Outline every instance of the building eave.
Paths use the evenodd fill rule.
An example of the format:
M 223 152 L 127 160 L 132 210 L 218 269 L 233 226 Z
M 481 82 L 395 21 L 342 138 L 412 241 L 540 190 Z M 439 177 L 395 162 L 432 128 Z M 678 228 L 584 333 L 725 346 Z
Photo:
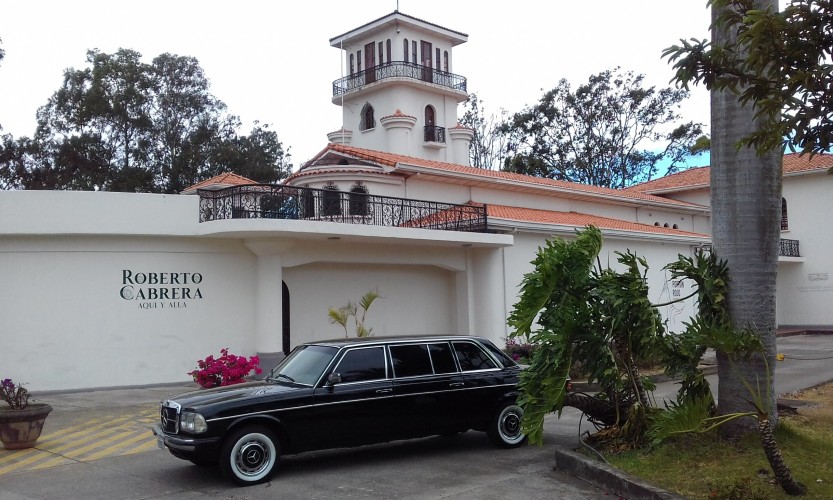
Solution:
M 663 201 L 659 199 L 655 200 L 622 196 L 616 196 L 573 189 L 566 187 L 536 184 L 509 179 L 493 178 L 484 178 L 473 173 L 442 170 L 430 167 L 425 167 L 408 163 L 401 162 L 396 165 L 396 171 L 403 171 L 440 179 L 452 179 L 459 180 L 461 184 L 508 188 L 509 190 L 530 193 L 557 194 L 564 198 L 597 202 L 602 201 L 609 204 L 632 207 L 650 207 L 678 211 L 689 214 L 700 215 L 710 215 L 710 208 L 706 206 L 674 200 Z
M 490 216 L 488 220 L 490 229 L 509 233 L 524 232 L 539 233 L 563 236 L 571 236 L 584 227 L 579 225 L 529 222 L 498 218 Z M 711 238 L 705 235 L 699 236 L 687 234 L 681 235 L 662 233 L 656 233 L 599 227 L 604 237 L 637 240 L 670 242 L 694 245 L 711 244 Z
M 403 13 L 398 11 L 393 12 L 340 35 L 334 37 L 329 40 L 331 47 L 341 48 L 344 45 L 348 45 L 357 39 L 362 38 L 390 27 L 394 27 L 397 23 L 401 26 L 408 26 L 422 31 L 436 34 L 448 40 L 454 46 L 464 43 L 469 39 L 467 34 L 446 28 Z

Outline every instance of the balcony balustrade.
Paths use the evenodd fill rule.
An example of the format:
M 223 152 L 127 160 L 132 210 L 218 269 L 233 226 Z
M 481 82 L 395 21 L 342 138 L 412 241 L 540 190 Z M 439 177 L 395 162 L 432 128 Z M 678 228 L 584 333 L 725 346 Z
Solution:
M 446 143 L 445 134 L 445 127 L 440 127 L 428 125 L 424 127 L 424 142 Z
M 462 76 L 421 65 L 402 61 L 391 61 L 348 75 L 333 82 L 333 97 L 338 96 L 361 88 L 372 83 L 394 78 L 405 78 L 434 84 L 465 93 L 467 89 L 466 78 Z
M 319 221 L 392 227 L 401 227 L 474 232 L 488 232 L 485 206 L 464 205 L 371 195 L 365 193 L 265 184 L 255 184 L 230 187 L 218 190 L 199 190 L 199 223 L 227 219 L 281 219 Z

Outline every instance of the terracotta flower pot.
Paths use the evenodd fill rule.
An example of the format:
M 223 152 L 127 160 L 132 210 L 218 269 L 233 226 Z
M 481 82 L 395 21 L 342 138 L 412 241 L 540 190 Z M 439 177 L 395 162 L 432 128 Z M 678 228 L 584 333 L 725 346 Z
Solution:
M 48 404 L 42 403 L 30 404 L 27 408 L 19 410 L 8 408 L 0 408 L 0 440 L 3 444 L 4 448 L 13 450 L 18 449 L 30 448 L 34 446 L 42 431 L 45 419 L 53 408 Z

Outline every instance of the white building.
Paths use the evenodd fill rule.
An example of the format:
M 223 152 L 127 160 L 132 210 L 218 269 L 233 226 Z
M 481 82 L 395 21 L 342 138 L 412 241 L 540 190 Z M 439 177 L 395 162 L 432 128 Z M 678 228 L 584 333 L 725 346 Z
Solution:
M 833 330 L 833 272 L 833 221 L 827 216 L 833 212 L 833 177 L 826 172 L 833 167 L 833 155 L 800 156 L 796 154 L 786 154 L 783 159 L 781 240 L 777 279 L 776 313 L 779 330 L 828 331 Z M 709 204 L 709 166 L 689 170 L 629 188 L 628 192 L 638 192 L 705 205 Z
M 614 190 L 469 167 L 467 150 L 472 131 L 457 126 L 456 105 L 466 98 L 466 79 L 452 73 L 453 48 L 467 39 L 466 35 L 396 12 L 332 39 L 330 44 L 343 51 L 349 75 L 334 82 L 333 103 L 343 107 L 344 124 L 329 135 L 330 144 L 280 186 L 253 185 L 233 173 L 204 182 L 178 196 L 96 192 L 0 191 L 0 375 L 27 383 L 32 391 L 185 382 L 196 361 L 225 347 L 240 355 L 258 354 L 268 367 L 300 342 L 342 336 L 342 328 L 329 324 L 327 312 L 376 288 L 381 295 L 366 318 L 375 335 L 448 333 L 482 335 L 500 344 L 509 332 L 505 322 L 538 246 L 554 235 L 569 237 L 588 223 L 600 227 L 606 240 L 600 262 L 616 264 L 615 251 L 628 248 L 648 259 L 652 300 L 660 302 L 689 292 L 668 281 L 662 266 L 710 242 L 708 197 L 694 191 L 657 195 L 648 190 Z M 670 330 L 677 330 L 692 313 L 691 301 L 661 310 Z M 797 199 L 790 207 L 791 217 L 803 203 Z

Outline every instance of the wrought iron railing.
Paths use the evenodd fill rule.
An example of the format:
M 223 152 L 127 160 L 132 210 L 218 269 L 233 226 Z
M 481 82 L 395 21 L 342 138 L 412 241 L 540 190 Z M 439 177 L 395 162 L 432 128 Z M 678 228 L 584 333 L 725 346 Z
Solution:
M 428 125 L 424 127 L 424 142 L 430 142 L 445 143 L 445 127 L 440 127 Z
M 372 195 L 359 192 L 347 192 L 328 189 L 319 189 L 267 184 L 253 184 L 226 188 L 219 190 L 199 190 L 199 222 L 229 219 L 279 219 L 308 220 L 393 227 L 402 227 L 487 233 L 486 205 L 463 205 Z
M 444 71 L 438 70 L 430 67 L 403 61 L 391 61 L 348 75 L 333 82 L 333 96 L 337 96 L 360 88 L 374 82 L 391 78 L 406 78 L 435 84 L 463 92 L 467 92 L 467 82 L 465 77 Z
M 785 239 L 780 239 L 779 255 L 786 257 L 800 257 L 799 244 L 799 240 Z

